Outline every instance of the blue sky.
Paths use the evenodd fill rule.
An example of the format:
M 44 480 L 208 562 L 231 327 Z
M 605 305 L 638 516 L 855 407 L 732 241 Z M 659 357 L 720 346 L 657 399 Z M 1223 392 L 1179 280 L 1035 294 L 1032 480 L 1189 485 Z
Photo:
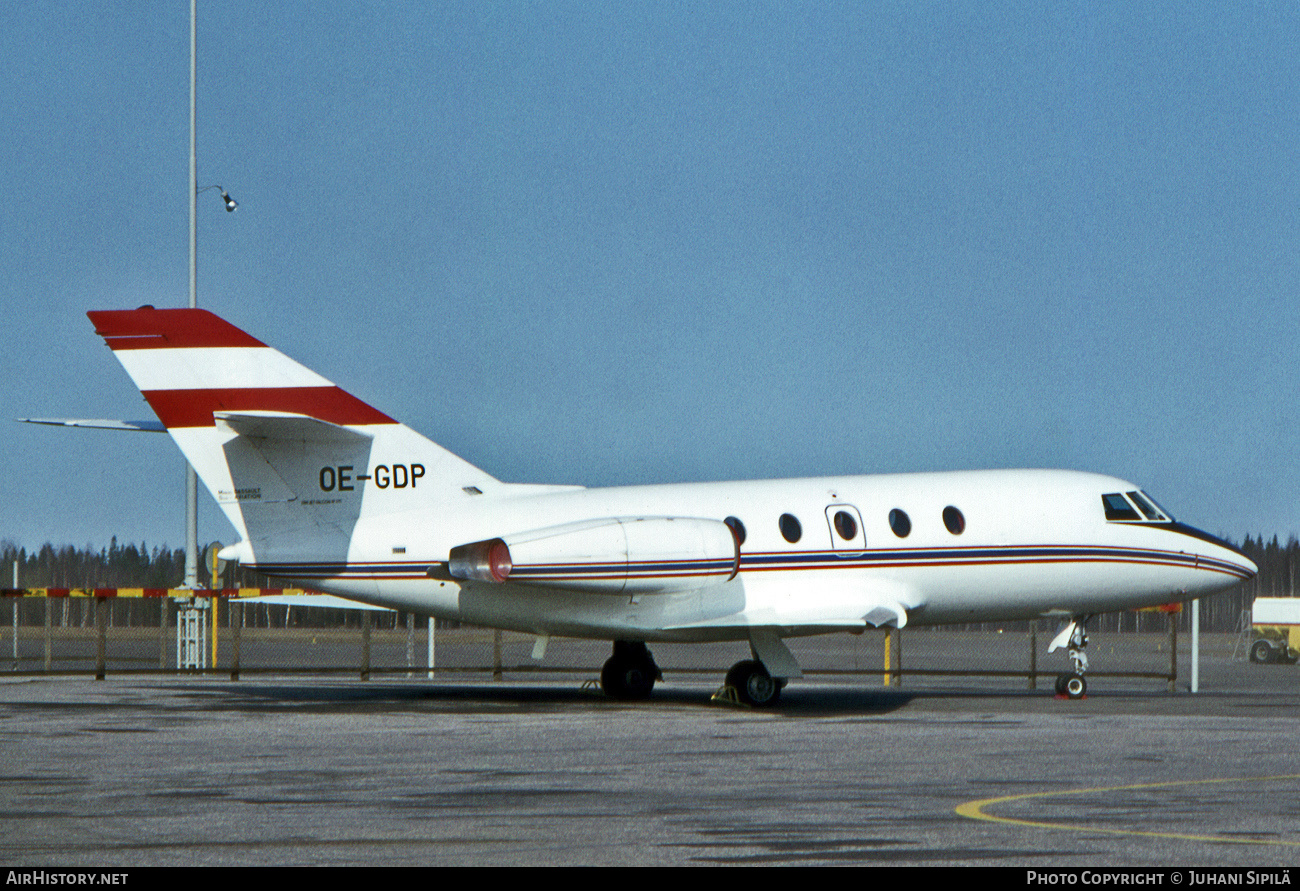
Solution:
M 595 485 L 988 467 L 1063 467 L 1113 473 L 1143 485 L 1181 519 L 1231 537 L 1299 533 L 1296 332 L 1300 10 L 1291 4 L 679 3 L 199 3 L 199 183 L 225 185 L 241 208 L 226 215 L 215 191 L 199 196 L 199 302 L 503 480 Z M 188 298 L 188 4 L 38 3 L 0 6 L 6 136 L 0 143 L 0 303 L 9 333 L 0 368 L 8 416 L 150 417 L 149 411 L 83 314 L 90 309 L 185 305 Z M 166 437 L 10 425 L 0 478 L 0 536 L 22 545 L 183 542 L 183 462 Z M 199 538 L 228 541 L 233 533 L 204 494 Z

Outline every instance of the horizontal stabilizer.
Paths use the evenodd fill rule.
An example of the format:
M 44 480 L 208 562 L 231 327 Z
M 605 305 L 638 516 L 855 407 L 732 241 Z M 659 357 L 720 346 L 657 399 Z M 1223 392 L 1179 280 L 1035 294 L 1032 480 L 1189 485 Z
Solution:
M 18 421 L 36 424 L 94 429 L 103 429 L 120 430 L 134 432 L 166 432 L 166 428 L 161 422 L 148 420 L 132 421 L 101 419 L 22 418 L 21 418 Z
M 249 438 L 291 442 L 318 443 L 359 443 L 373 439 L 373 435 L 304 415 L 281 412 L 260 411 L 256 412 L 217 412 L 213 415 L 219 427 Z

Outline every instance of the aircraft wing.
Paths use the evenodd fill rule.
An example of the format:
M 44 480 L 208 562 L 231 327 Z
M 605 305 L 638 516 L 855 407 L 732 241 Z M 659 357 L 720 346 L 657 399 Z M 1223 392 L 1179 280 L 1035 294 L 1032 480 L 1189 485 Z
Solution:
M 916 593 L 904 586 L 889 581 L 848 579 L 818 581 L 814 591 L 792 589 L 786 581 L 761 579 L 746 581 L 746 606 L 739 613 L 675 625 L 664 630 L 673 631 L 768 628 L 797 629 L 804 634 L 813 630 L 864 630 L 869 627 L 904 627 L 908 620 L 908 611 L 917 605 Z

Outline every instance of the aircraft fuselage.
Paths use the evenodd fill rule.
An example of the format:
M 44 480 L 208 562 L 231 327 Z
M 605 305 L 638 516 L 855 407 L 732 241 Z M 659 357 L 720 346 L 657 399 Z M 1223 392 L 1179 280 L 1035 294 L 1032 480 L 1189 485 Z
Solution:
M 1175 602 L 1219 592 L 1254 574 L 1253 564 L 1236 550 L 1170 518 L 1107 520 L 1102 496 L 1140 491 L 1117 478 L 1069 471 L 1009 470 L 932 473 L 536 491 L 531 487 L 486 501 L 468 495 L 453 513 L 415 509 L 363 518 L 354 529 L 347 565 L 302 555 L 257 566 L 331 593 L 445 618 L 536 633 L 657 640 L 743 639 L 753 624 L 780 628 L 782 636 L 863 629 L 866 607 L 883 601 L 903 606 L 909 624 L 933 624 L 1088 614 Z M 607 517 L 738 519 L 744 536 L 734 577 L 708 580 L 695 589 L 640 593 L 630 589 L 581 593 L 543 583 L 478 583 L 431 572 L 457 544 Z M 575 573 L 589 555 L 569 555 Z M 673 561 L 669 554 L 656 563 L 661 570 Z

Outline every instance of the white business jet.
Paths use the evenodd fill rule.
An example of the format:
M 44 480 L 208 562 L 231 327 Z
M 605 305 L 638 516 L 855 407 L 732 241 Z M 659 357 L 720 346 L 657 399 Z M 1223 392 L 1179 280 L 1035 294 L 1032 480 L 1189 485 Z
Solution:
M 999 470 L 601 488 L 512 484 L 499 481 L 229 323 L 204 310 L 143 308 L 87 314 L 243 539 L 220 555 L 270 576 L 363 603 L 539 636 L 538 654 L 551 635 L 611 640 L 614 646 L 600 678 L 606 694 L 619 699 L 644 699 L 661 676 L 647 642 L 747 640 L 754 656 L 732 667 L 725 679 L 742 702 L 770 706 L 800 669 L 783 638 L 911 625 L 1061 617 L 1064 626 L 1051 647 L 1068 646 L 1074 665 L 1058 677 L 1056 692 L 1078 698 L 1087 690 L 1084 621 L 1093 614 L 1205 597 L 1252 578 L 1258 567 L 1230 544 L 1177 521 L 1136 485 L 1116 478 L 1071 471 Z

